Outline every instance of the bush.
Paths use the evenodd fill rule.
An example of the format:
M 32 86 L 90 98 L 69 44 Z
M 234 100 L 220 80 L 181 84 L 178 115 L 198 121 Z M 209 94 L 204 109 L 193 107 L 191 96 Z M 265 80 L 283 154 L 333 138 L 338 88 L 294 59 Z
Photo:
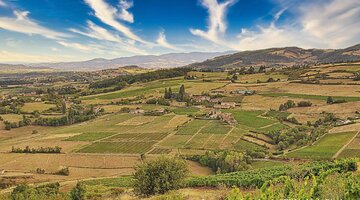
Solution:
M 309 101 L 302 101 L 298 102 L 297 106 L 298 104 L 298 107 L 311 107 L 312 105 L 313 104 Z
M 70 198 L 73 200 L 84 200 L 85 198 L 85 193 L 86 191 L 84 185 L 80 183 L 76 183 L 78 184 L 71 190 L 70 194 Z
M 181 187 L 188 172 L 185 160 L 177 158 L 161 157 L 156 159 L 148 161 L 144 163 L 137 166 L 136 171 L 134 175 L 134 192 L 137 194 L 147 196 L 157 194 L 164 194 L 170 190 L 177 189 Z
M 70 172 L 68 167 L 64 167 L 60 169 L 56 174 L 58 175 L 69 176 Z

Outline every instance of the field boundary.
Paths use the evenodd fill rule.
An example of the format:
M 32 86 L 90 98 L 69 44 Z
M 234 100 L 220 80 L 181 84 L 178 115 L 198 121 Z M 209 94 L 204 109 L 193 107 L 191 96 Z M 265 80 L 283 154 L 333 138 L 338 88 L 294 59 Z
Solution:
M 360 130 L 359 130 L 348 143 L 346 143 L 343 147 L 342 146 L 340 150 L 336 152 L 336 154 L 331 158 L 337 158 L 346 148 L 351 142 L 353 142 L 354 139 L 359 135 L 360 131 Z

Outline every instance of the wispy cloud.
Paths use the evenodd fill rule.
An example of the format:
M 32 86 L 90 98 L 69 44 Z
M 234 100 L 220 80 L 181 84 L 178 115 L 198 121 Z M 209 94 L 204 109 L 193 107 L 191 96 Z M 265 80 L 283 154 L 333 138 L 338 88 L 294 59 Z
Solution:
M 120 7 L 120 11 L 116 8 L 108 4 L 103 0 L 85 0 L 86 3 L 91 7 L 94 12 L 94 15 L 104 23 L 110 26 L 124 34 L 127 38 L 146 44 L 147 42 L 142 39 L 131 31 L 131 29 L 126 26 L 118 21 L 117 19 L 121 19 L 124 20 L 119 13 L 125 13 L 122 11 L 127 11 L 124 6 Z M 125 19 L 129 20 L 129 12 L 127 16 Z
M 7 4 L 2 0 L 0 0 L 0 7 L 7 7 Z
M 159 34 L 157 41 L 158 44 L 163 47 L 174 50 L 178 51 L 181 50 L 181 49 L 169 43 L 166 38 L 165 31 L 161 31 Z
M 118 8 L 119 7 L 118 17 L 122 20 L 127 22 L 132 23 L 134 22 L 134 15 L 127 10 L 134 6 L 132 1 L 120 0 L 119 4 Z
M 299 6 L 300 16 L 299 20 L 303 28 L 302 32 L 303 31 L 318 39 L 325 43 L 329 44 L 329 47 L 336 47 L 350 45 L 360 41 L 360 0 L 332 0 L 327 2 L 319 1 L 315 1 L 301 5 Z
M 231 6 L 237 2 L 237 0 L 227 0 L 219 4 L 217 0 L 201 0 L 201 3 L 203 7 L 207 9 L 209 15 L 208 18 L 208 30 L 206 31 L 201 30 L 197 29 L 190 29 L 190 32 L 194 35 L 202 37 L 215 43 L 221 44 L 222 42 L 221 37 L 225 32 L 227 28 L 226 15 L 229 7 Z
M 291 46 L 298 46 L 308 48 L 340 48 L 359 43 L 360 28 L 360 1 L 356 0 L 334 0 L 312 1 L 301 1 L 293 3 L 283 0 L 276 0 L 281 7 L 278 12 L 274 14 L 273 18 L 268 25 L 260 25 L 256 24 L 252 27 L 248 28 L 243 28 L 236 38 L 226 40 L 220 36 L 226 33 L 226 22 L 225 17 L 227 9 L 235 1 L 226 1 L 218 4 L 217 0 L 202 0 L 202 5 L 209 11 L 209 29 L 207 32 L 191 29 L 191 33 L 197 36 L 207 39 L 215 44 L 236 50 L 250 50 L 274 47 Z M 286 12 L 290 12 L 295 13 L 294 18 L 286 21 L 285 23 L 278 25 L 277 23 L 280 18 Z
M 86 31 L 82 31 L 75 29 L 69 29 L 70 31 L 92 38 L 100 40 L 104 40 L 114 42 L 121 42 L 121 38 L 117 35 L 110 32 L 106 29 L 99 26 L 90 21 L 87 21 L 87 29 Z
M 29 18 L 28 16 L 30 12 L 28 11 L 20 11 L 16 10 L 12 13 L 14 13 L 14 17 L 0 17 L 0 28 L 7 30 L 26 34 L 30 35 L 37 34 L 35 35 L 40 35 L 47 38 L 52 39 L 62 40 L 63 38 L 70 37 L 69 35 L 64 33 L 52 30 L 40 25 L 35 21 Z
M 73 42 L 58 41 L 57 43 L 58 43 L 63 46 L 66 47 L 76 49 L 82 51 L 89 51 L 100 50 L 96 47 L 94 47 L 90 45 L 84 45 L 79 43 Z

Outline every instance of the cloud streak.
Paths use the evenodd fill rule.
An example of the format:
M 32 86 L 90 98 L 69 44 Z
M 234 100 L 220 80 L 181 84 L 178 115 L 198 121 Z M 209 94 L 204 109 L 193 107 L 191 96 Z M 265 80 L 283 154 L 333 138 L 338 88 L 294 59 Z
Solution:
M 22 33 L 30 35 L 40 35 L 47 38 L 52 39 L 62 40 L 65 38 L 70 37 L 69 35 L 64 33 L 52 30 L 40 25 L 35 21 L 29 18 L 28 16 L 30 12 L 28 11 L 22 11 L 16 10 L 13 12 L 14 16 L 15 17 L 0 17 L 0 28 L 11 31 L 16 32 Z
M 141 43 L 147 44 L 148 42 L 145 41 L 135 34 L 129 28 L 118 21 L 116 20 L 119 19 L 123 19 L 121 20 L 127 19 L 124 21 L 131 21 L 129 15 L 129 14 L 125 8 L 127 7 L 123 5 L 120 7 L 120 11 L 116 8 L 108 4 L 103 0 L 85 0 L 85 3 L 89 5 L 92 9 L 94 11 L 94 15 L 104 23 L 112 27 L 122 33 L 128 38 Z
M 167 41 L 166 36 L 164 31 L 161 31 L 159 34 L 158 38 L 156 42 L 161 46 L 166 48 L 178 51 L 181 50 L 181 49 L 171 44 Z
M 206 39 L 218 44 L 222 43 L 221 37 L 225 32 L 227 28 L 226 17 L 227 12 L 230 6 L 231 6 L 237 2 L 237 0 L 227 0 L 219 4 L 217 0 L 201 0 L 201 5 L 205 8 L 207 9 L 209 15 L 208 20 L 208 30 L 206 31 L 201 30 L 197 29 L 190 29 L 190 32 L 194 35 L 199 36 Z

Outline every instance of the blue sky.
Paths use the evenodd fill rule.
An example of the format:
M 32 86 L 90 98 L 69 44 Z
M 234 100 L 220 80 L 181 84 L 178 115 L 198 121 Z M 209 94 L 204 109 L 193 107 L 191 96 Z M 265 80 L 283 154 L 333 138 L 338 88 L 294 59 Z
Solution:
M 271 47 L 296 46 L 307 48 L 341 48 L 353 45 L 360 42 L 360 0 L 203 0 L 0 0 L 0 62 L 7 63 L 49 62 L 85 60 L 100 57 L 107 58 L 112 58 L 135 55 L 158 54 L 177 52 L 243 50 L 250 50 L 267 48 Z

